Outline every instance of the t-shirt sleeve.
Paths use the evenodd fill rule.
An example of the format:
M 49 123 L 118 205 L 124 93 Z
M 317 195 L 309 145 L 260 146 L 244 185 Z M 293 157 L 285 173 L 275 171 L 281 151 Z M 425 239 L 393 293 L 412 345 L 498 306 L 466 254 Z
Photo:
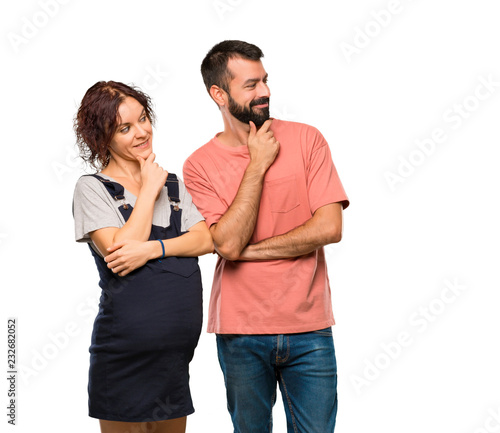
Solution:
M 179 178 L 179 190 L 180 198 L 182 206 L 182 225 L 181 230 L 186 231 L 199 222 L 205 220 L 194 204 L 191 196 L 187 190 L 183 182 Z
M 197 165 L 193 155 L 184 163 L 183 172 L 184 181 L 187 189 L 191 195 L 194 203 L 205 219 L 206 223 L 209 228 L 212 224 L 217 223 L 227 210 L 227 206 L 222 203 L 219 197 L 208 179 L 202 175 L 204 171 L 202 167 Z
M 340 202 L 344 209 L 348 207 L 349 201 L 343 187 L 332 159 L 330 149 L 327 142 L 319 131 L 315 130 L 316 132 L 309 158 L 307 169 L 307 177 L 308 193 L 310 200 L 311 212 L 313 213 L 319 208 L 328 204 Z
M 107 193 L 103 188 L 98 180 L 90 176 L 82 176 L 78 181 L 75 188 L 73 200 L 73 212 L 75 227 L 75 240 L 78 242 L 90 242 L 90 238 L 89 233 L 102 228 L 111 227 L 115 227 L 120 228 L 123 224 L 115 209 L 106 195 Z

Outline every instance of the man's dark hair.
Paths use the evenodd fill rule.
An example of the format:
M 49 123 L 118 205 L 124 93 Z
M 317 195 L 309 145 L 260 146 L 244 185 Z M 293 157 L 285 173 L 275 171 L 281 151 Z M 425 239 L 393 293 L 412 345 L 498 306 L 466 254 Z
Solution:
M 260 48 L 252 44 L 243 41 L 235 40 L 226 40 L 217 44 L 207 53 L 201 65 L 201 72 L 207 91 L 210 92 L 210 89 L 214 84 L 229 93 L 229 83 L 234 78 L 227 66 L 228 60 L 234 58 L 239 58 L 257 61 L 261 59 L 264 55 Z

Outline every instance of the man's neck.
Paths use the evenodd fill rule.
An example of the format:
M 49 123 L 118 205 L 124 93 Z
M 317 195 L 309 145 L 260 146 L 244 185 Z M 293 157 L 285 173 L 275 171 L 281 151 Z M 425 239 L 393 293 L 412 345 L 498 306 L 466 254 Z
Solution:
M 250 126 L 241 122 L 232 116 L 223 115 L 224 127 L 224 131 L 217 136 L 220 142 L 226 145 L 234 147 L 246 146 L 248 142 L 248 137 L 250 129 Z

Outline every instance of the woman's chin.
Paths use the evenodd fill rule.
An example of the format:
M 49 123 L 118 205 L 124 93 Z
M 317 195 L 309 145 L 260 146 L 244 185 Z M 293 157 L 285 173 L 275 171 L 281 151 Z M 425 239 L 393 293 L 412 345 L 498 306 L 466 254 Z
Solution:
M 153 151 L 152 147 L 153 146 L 149 145 L 148 146 L 142 149 L 138 149 L 137 156 L 139 156 L 145 160 L 150 156 Z

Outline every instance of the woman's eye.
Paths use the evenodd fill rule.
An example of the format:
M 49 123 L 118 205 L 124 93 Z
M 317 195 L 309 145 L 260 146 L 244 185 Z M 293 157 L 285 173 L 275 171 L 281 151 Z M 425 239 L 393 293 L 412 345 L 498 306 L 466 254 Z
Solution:
M 128 126 L 123 128 L 119 131 L 122 133 L 127 133 L 129 131 L 129 127 Z
M 147 117 L 145 114 L 144 116 L 140 118 L 141 123 L 142 122 L 146 121 Z

